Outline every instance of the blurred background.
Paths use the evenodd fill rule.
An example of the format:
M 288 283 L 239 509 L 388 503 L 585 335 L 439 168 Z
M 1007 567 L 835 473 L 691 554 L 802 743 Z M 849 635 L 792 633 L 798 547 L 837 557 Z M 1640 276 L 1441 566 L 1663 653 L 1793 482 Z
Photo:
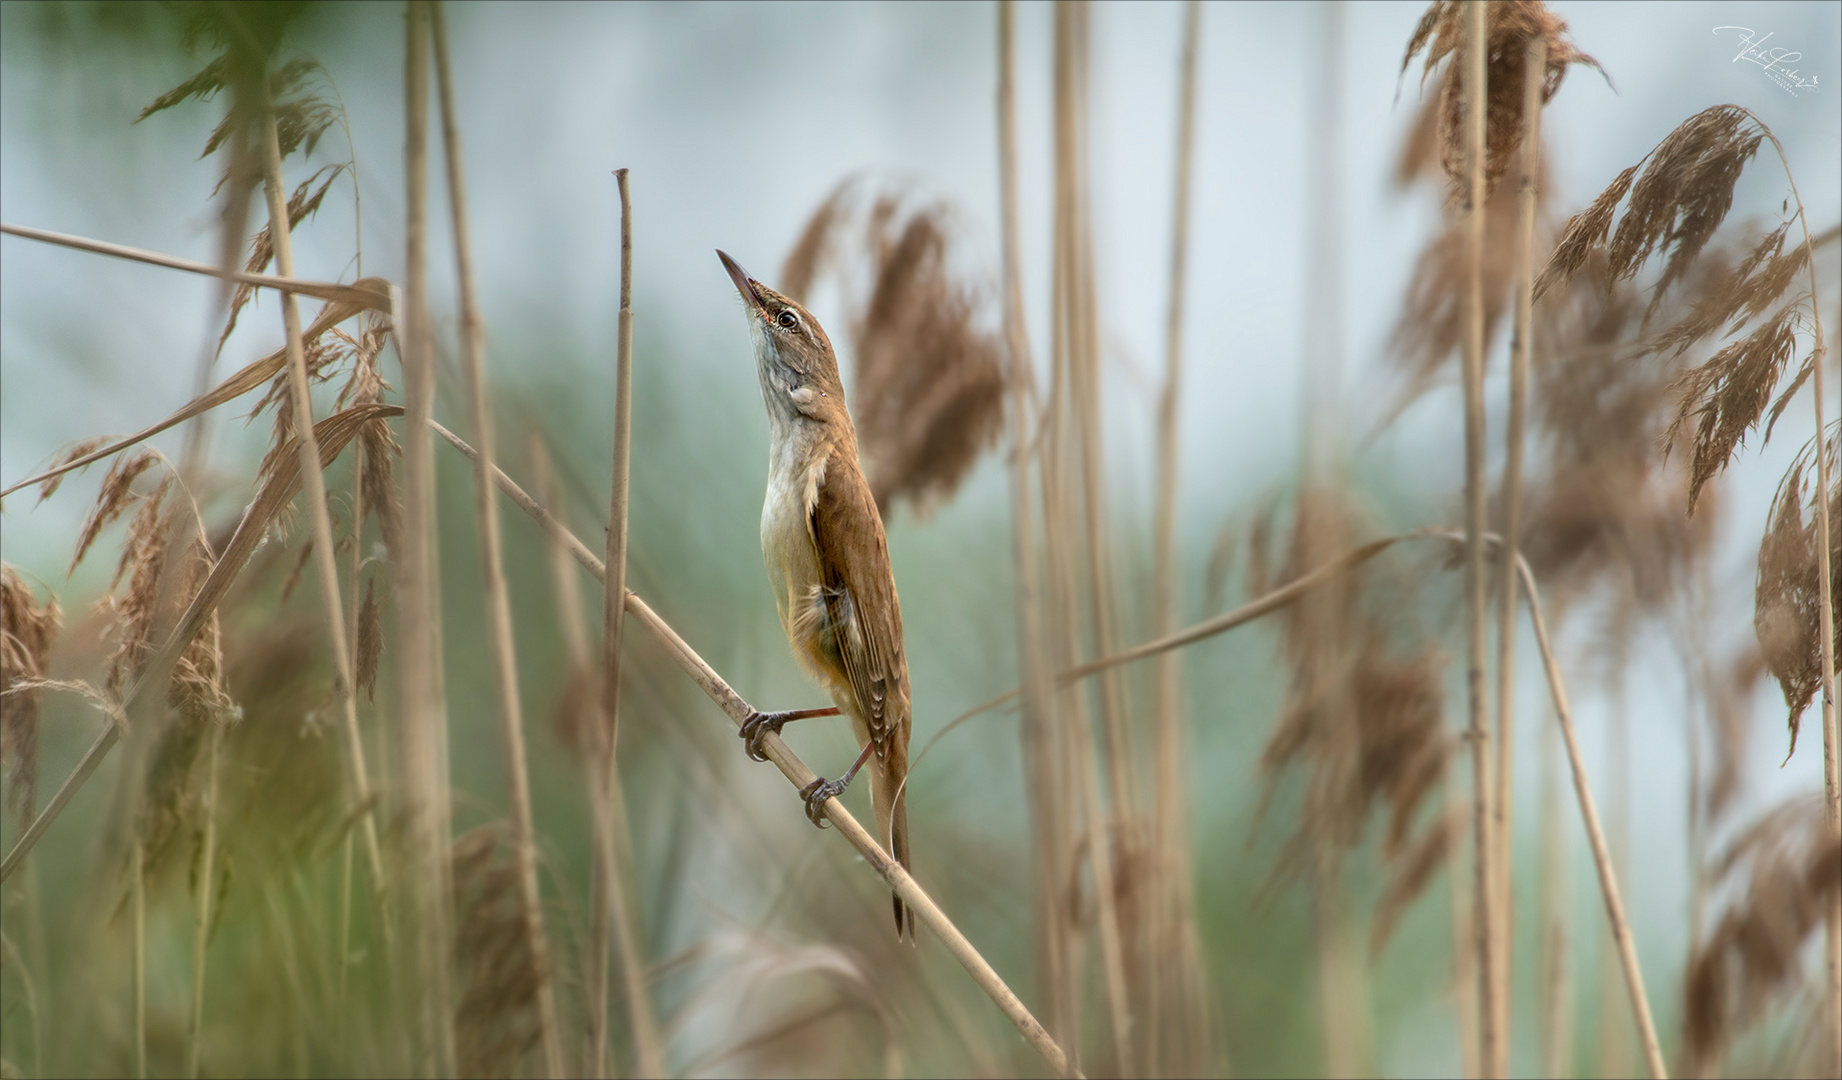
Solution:
M 720 247 L 772 286 L 815 209 L 849 176 L 950 205 L 953 268 L 979 299 L 975 323 L 997 332 L 1001 245 L 994 4 L 453 4 L 447 19 L 501 460 L 530 486 L 532 438 L 547 444 L 571 526 L 599 551 L 609 482 L 619 238 L 614 168 L 631 169 L 635 320 L 630 584 L 757 708 L 819 705 L 786 649 L 758 554 L 767 433 L 741 307 L 712 250 Z M 1234 557 L 1259 517 L 1299 483 L 1306 409 L 1338 433 L 1352 487 L 1379 532 L 1461 522 L 1462 442 L 1455 366 L 1419 386 L 1391 351 L 1418 255 L 1443 220 L 1436 184 L 1397 185 L 1396 164 L 1431 83 L 1400 59 L 1424 7 L 1412 3 L 1204 5 L 1200 26 L 1177 507 L 1176 622 L 1186 626 L 1258 593 Z M 633 629 L 621 748 L 638 915 L 674 1073 L 820 1075 L 883 1071 L 996 1075 L 1039 1068 L 937 943 L 894 949 L 880 883 L 834 837 L 813 831 L 775 770 L 746 761 L 722 714 Z M 137 114 L 200 67 L 175 11 L 150 5 L 0 4 L 0 220 L 216 262 L 220 160 L 199 156 L 223 102 Z M 1276 874 L 1306 795 L 1298 775 L 1263 773 L 1262 752 L 1286 703 L 1280 624 L 1241 628 L 1182 652 L 1195 926 L 1221 1071 L 1300 1076 L 1327 1071 L 1308 881 Z M 1722 102 L 1751 108 L 1781 139 L 1817 232 L 1842 216 L 1842 4 L 1556 2 L 1576 45 L 1605 69 L 1574 68 L 1544 115 L 1551 220 L 1564 221 L 1689 115 Z M 1125 644 L 1148 638 L 1157 403 L 1163 381 L 1182 4 L 1093 4 L 1088 159 L 1109 513 Z M 137 429 L 181 407 L 220 331 L 209 280 L 6 237 L 0 245 L 0 482 L 27 477 L 73 440 Z M 1589 596 L 1558 629 L 1590 777 L 1629 806 L 1626 898 L 1665 1048 L 1677 1052 L 1692 939 L 1691 728 L 1711 723 L 1666 614 L 1631 631 L 1617 672 Z M 130 758 L 117 754 L 76 798 L 7 889 L 4 1060 L 11 1076 L 131 1069 L 120 847 L 108 841 Z M 885 515 L 906 628 L 918 750 L 955 717 L 1017 684 L 1007 434 L 930 513 L 899 501 Z M 999 709 L 957 726 L 916 765 L 908 790 L 918 878 L 1033 1007 L 1031 811 L 1016 711 Z M 324 2 L 293 22 L 281 52 L 317 59 L 341 118 L 290 173 L 353 162 L 294 243 L 297 275 L 336 281 L 403 276 L 403 7 Z M 279 910 L 326 913 L 335 864 L 274 877 L 231 864 L 206 989 L 205 1072 L 394 1070 L 299 1017 L 300 985 L 330 976 L 277 968 Z M 509 506 L 503 513 L 543 884 L 565 998 L 579 997 L 590 841 L 577 756 L 553 729 L 570 678 L 542 531 Z M 1365 950 L 1385 875 L 1374 828 L 1342 868 L 1361 968 L 1359 1072 L 1456 1076 L 1463 1068 L 1453 969 L 1452 892 L 1440 872 L 1380 950 Z M 437 445 L 455 833 L 504 815 L 505 785 L 486 652 L 467 467 Z M 68 576 L 71 551 L 105 471 L 92 467 L 40 504 L 21 491 L 4 507 L 4 560 L 60 599 L 67 627 L 52 674 L 90 678 L 121 524 Z M 1722 650 L 1750 636 L 1756 550 L 1779 478 L 1814 431 L 1806 391 L 1766 443 L 1751 440 L 1704 508 L 1707 636 Z M 1027 333 L 1043 372 L 1052 340 L 1052 8 L 1016 5 L 1020 260 Z M 1567 1067 L 1588 1076 L 1640 1065 L 1603 1047 L 1608 1024 L 1625 1024 L 1583 836 L 1569 806 L 1564 858 L 1572 982 Z M 1784 706 L 1769 679 L 1750 685 L 1740 705 L 1739 785 L 1706 851 L 1821 782 L 1822 741 L 1814 710 L 1788 759 Z M 180 1072 L 192 977 L 188 855 L 182 850 L 149 916 L 148 1023 L 154 1072 Z M 1531 640 L 1518 661 L 1516 904 L 1536 911 L 1546 693 Z M 269 433 L 238 405 L 218 411 L 201 496 L 207 519 L 235 522 Z M 429 258 L 442 364 L 436 418 L 467 434 L 446 198 L 434 183 Z M 1547 945 L 1529 916 L 1517 929 L 1510 1072 L 1540 1071 Z M 76 697 L 49 695 L 39 736 L 39 802 L 66 776 L 103 721 Z M 1400 557 L 1432 582 L 1400 616 L 1459 658 L 1458 577 L 1422 551 Z M 1736 24 L 1798 50 L 1816 89 L 1792 95 L 1734 55 Z M 1809 1014 L 1785 1005 L 1734 1052 L 1739 1073 L 1794 1061 Z M 1768 149 L 1739 181 L 1731 223 L 1782 221 L 1785 178 Z M 218 378 L 282 344 L 274 296 L 247 309 L 216 362 Z M 836 776 L 856 749 L 839 721 L 808 721 L 788 739 L 814 770 Z M 247 633 L 314 616 L 307 585 L 249 601 Z M 807 299 L 852 369 L 848 292 L 823 278 Z M 1499 327 L 1490 358 L 1491 476 L 1499 469 L 1507 330 Z M 293 717 L 307 754 L 334 755 L 330 720 Z M 1328 322 L 1337 344 L 1307 386 L 1307 343 Z M 1463 724 L 1462 669 L 1442 674 L 1448 727 Z M 1330 275 L 1309 256 L 1317 216 L 1332 216 Z M 1629 752 L 1615 770 L 1607 735 L 1614 711 L 1628 717 Z M 1819 265 L 1834 311 L 1834 245 Z M 178 428 L 152 443 L 177 459 Z M 363 722 L 383 724 L 384 687 Z

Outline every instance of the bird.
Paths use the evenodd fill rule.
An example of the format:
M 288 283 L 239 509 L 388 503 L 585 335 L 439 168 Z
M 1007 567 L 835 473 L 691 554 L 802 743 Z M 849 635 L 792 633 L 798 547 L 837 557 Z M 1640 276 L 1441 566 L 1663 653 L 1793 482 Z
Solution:
M 900 608 L 881 516 L 859 463 L 856 431 L 848 411 L 835 352 L 823 328 L 803 306 L 749 276 L 729 255 L 716 251 L 743 300 L 770 430 L 769 474 L 761 524 L 762 550 L 781 623 L 800 666 L 825 688 L 837 708 L 750 714 L 740 730 L 749 758 L 763 761 L 762 740 L 791 720 L 840 713 L 849 718 L 861 754 L 837 781 L 815 780 L 800 792 L 812 823 L 824 828 L 824 802 L 838 796 L 869 761 L 872 800 L 882 841 L 904 869 L 911 867 L 905 793 L 912 714 Z M 896 896 L 892 898 L 898 937 L 913 941 L 914 913 Z

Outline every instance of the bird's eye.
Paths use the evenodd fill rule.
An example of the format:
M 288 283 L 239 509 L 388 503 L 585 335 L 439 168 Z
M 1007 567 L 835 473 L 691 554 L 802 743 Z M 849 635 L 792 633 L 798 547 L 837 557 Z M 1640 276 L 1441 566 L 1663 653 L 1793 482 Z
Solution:
M 776 321 L 780 327 L 787 329 L 792 329 L 798 325 L 798 319 L 796 315 L 789 310 L 783 310 L 777 317 Z

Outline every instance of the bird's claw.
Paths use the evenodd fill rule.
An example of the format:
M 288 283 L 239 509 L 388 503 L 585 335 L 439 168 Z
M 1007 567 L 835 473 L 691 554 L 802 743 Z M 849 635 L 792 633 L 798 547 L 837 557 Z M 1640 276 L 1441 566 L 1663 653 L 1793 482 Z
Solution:
M 755 710 L 741 726 L 738 733 L 745 743 L 745 752 L 748 758 L 757 762 L 765 762 L 769 759 L 765 755 L 763 741 L 768 733 L 779 734 L 787 719 L 783 714 L 765 714 Z
M 827 828 L 829 823 L 824 815 L 823 805 L 825 801 L 839 795 L 845 790 L 846 784 L 841 781 L 828 781 L 821 777 L 815 779 L 800 790 L 800 795 L 805 802 L 807 815 L 814 825 L 819 828 Z

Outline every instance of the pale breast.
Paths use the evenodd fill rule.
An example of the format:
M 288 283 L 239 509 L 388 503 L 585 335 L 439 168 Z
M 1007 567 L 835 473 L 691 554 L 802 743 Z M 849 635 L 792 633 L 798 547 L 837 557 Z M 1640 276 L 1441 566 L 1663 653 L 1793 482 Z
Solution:
M 823 456 L 819 456 L 818 468 L 779 467 L 771 470 L 761 521 L 762 550 L 780 621 L 803 666 L 822 679 L 829 674 L 818 647 L 823 625 L 822 578 L 808 524 L 808 515 L 818 480 L 822 479 Z

